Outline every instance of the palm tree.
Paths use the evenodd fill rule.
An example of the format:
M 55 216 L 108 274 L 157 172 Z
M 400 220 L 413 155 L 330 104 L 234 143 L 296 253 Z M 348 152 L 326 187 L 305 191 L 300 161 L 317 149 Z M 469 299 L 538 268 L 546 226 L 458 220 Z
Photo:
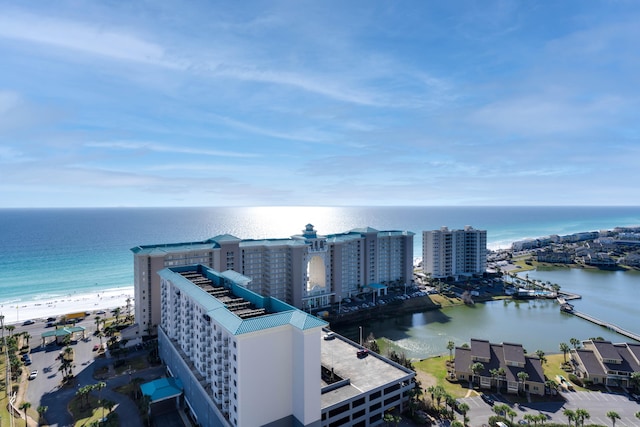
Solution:
M 99 316 L 95 316 L 96 331 L 100 331 L 100 323 L 102 322 L 102 318 Z
M 564 358 L 564 362 L 566 365 L 567 361 L 567 353 L 569 353 L 570 349 L 569 345 L 566 343 L 562 342 L 559 347 L 562 352 L 563 352 Z
M 581 426 L 584 426 L 584 420 L 590 418 L 590 414 L 587 410 L 578 408 L 575 411 L 576 426 L 579 422 Z
M 44 416 L 48 409 L 48 406 L 38 406 L 37 411 L 39 415 L 38 425 L 43 424 L 43 420 Z
M 27 331 L 23 332 L 23 338 L 26 342 L 26 344 L 28 347 L 31 336 Z
M 93 390 L 97 390 L 98 392 L 98 401 L 102 403 L 101 395 L 101 391 L 106 387 L 106 383 L 104 382 L 99 382 L 97 383 L 92 385 L 91 388 Z M 102 405 L 103 407 L 103 412 L 102 416 L 104 419 L 104 405 Z
M 447 348 L 449 350 L 450 354 L 450 361 L 454 360 L 453 359 L 453 351 L 455 347 L 454 341 L 448 341 Z
M 606 416 L 611 419 L 613 427 L 615 427 L 615 425 L 616 419 L 620 419 L 621 418 L 619 414 L 616 412 L 612 410 L 606 413 Z
M 517 376 L 522 386 L 523 391 L 525 391 L 525 383 L 529 377 L 529 376 L 525 371 L 522 371 L 518 372 Z
M 113 313 L 116 319 L 116 323 L 119 323 L 119 318 L 121 314 L 121 309 L 120 307 L 116 307 L 113 311 Z
M 540 360 L 541 364 L 543 364 L 545 363 L 547 359 L 546 359 L 544 351 L 540 350 L 536 350 L 536 354 Z
M 469 405 L 463 402 L 458 404 L 458 409 L 463 416 L 464 424 L 465 426 L 468 421 L 467 417 L 467 413 L 470 409 Z
M 434 396 L 437 403 L 438 408 L 439 407 L 442 399 L 447 395 L 446 391 L 443 386 L 437 385 L 434 389 L 433 396 Z
M 633 415 L 637 418 L 640 419 L 640 410 L 639 412 L 637 412 Z
M 100 342 L 100 346 L 102 346 L 102 338 L 106 336 L 105 335 L 103 331 L 101 330 L 99 330 L 96 335 L 99 338 Z
M 564 415 L 568 418 L 568 422 L 569 426 L 571 426 L 571 422 L 575 420 L 577 423 L 576 416 L 576 415 L 574 411 L 570 409 L 566 409 L 563 411 L 563 415 Z
M 633 386 L 637 389 L 640 384 L 640 372 L 633 372 L 630 377 L 630 381 Z
M 537 416 L 533 414 L 525 414 L 523 417 L 524 420 L 527 421 L 528 425 L 532 424 L 530 423 L 533 422 L 535 426 L 536 424 L 537 426 Z
M 78 396 L 79 397 L 81 406 L 84 406 L 82 402 L 86 401 L 87 408 L 89 405 L 89 394 L 91 390 L 91 386 L 87 385 L 80 388 L 76 391 L 76 396 Z
M 570 344 L 575 348 L 573 349 L 578 349 L 580 346 L 580 340 L 579 340 L 576 338 L 571 338 L 570 340 Z
M 24 412 L 25 423 L 25 427 L 28 425 L 27 422 L 27 412 L 25 411 L 31 407 L 31 403 L 24 401 L 18 408 Z
M 483 364 L 479 362 L 474 362 L 470 367 L 471 372 L 473 373 L 473 378 L 475 382 L 475 377 L 480 375 L 479 374 L 484 370 L 484 366 Z
M 514 417 L 518 415 L 517 412 L 512 409 L 513 408 L 508 407 L 506 411 L 506 417 L 507 415 L 510 419 L 511 425 L 513 425 L 513 421 Z
M 16 326 L 14 325 L 6 325 L 4 328 L 8 331 L 10 335 L 8 336 L 12 337 L 13 335 L 13 331 L 15 330 Z
M 509 406 L 505 404 L 498 404 L 492 407 L 493 411 L 499 416 L 504 416 L 506 413 L 507 409 L 509 409 Z

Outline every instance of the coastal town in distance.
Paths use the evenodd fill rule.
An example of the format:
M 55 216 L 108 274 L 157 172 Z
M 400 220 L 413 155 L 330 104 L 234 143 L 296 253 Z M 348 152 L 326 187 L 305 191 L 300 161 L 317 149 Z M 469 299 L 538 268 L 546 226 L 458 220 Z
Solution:
M 593 424 L 640 425 L 640 338 L 637 333 L 573 309 L 572 301 L 582 296 L 564 291 L 561 285 L 528 278 L 527 271 L 541 265 L 564 265 L 580 269 L 640 270 L 640 226 L 515 241 L 509 249 L 487 251 L 487 230 L 442 228 L 422 232 L 422 258 L 413 253 L 414 232 L 361 228 L 321 236 L 310 223 L 301 232 L 288 238 L 242 239 L 227 234 L 200 241 L 132 247 L 134 270 L 134 296 L 111 310 L 77 311 L 14 323 L 2 322 L 3 384 L 12 422 L 33 425 L 70 425 L 84 419 L 83 425 L 289 426 L 460 425 L 577 425 L 589 420 Z M 526 333 L 518 343 L 472 337 L 468 343 L 449 343 L 440 356 L 417 360 L 383 348 L 384 342 L 362 334 L 362 325 L 377 319 L 502 299 L 524 300 L 535 299 L 555 300 L 559 310 L 614 331 L 628 340 L 612 342 L 599 337 L 577 337 L 560 344 L 557 354 L 527 352 Z M 350 338 L 335 332 L 342 324 L 359 327 L 359 336 Z

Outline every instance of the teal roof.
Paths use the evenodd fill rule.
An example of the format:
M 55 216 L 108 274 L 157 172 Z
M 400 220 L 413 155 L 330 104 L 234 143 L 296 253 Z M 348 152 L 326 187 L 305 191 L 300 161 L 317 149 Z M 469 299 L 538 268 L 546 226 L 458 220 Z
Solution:
M 299 240 L 288 238 L 274 238 L 272 239 L 245 239 L 240 242 L 240 247 L 270 246 L 306 246 L 305 240 Z
M 83 332 L 85 329 L 85 327 L 79 326 L 71 327 L 60 328 L 44 332 L 41 335 L 42 338 L 52 337 L 53 336 L 58 337 L 70 335 L 76 332 Z
M 303 330 L 327 326 L 327 322 L 309 314 L 275 298 L 262 296 L 229 279 L 225 273 L 221 273 L 202 265 L 192 265 L 179 267 L 165 268 L 157 273 L 163 278 L 169 280 L 196 303 L 201 305 L 208 315 L 233 335 L 238 335 L 277 327 L 289 324 L 296 328 Z M 257 308 L 264 308 L 268 314 L 246 319 L 241 318 L 231 311 L 220 301 L 178 273 L 195 270 L 209 278 L 217 286 L 226 286 L 234 295 L 252 303 Z
M 163 378 L 139 385 L 143 394 L 149 396 L 151 403 L 164 400 L 178 396 L 183 392 L 183 386 L 181 380 L 173 377 L 166 378 Z
M 385 289 L 389 287 L 387 286 L 382 284 L 376 283 L 370 283 L 372 284 L 368 284 L 365 286 L 374 289 Z
M 218 248 L 219 246 L 216 242 L 211 239 L 207 241 L 193 242 L 177 243 L 150 245 L 144 245 L 131 248 L 132 253 L 139 255 L 141 254 L 150 255 L 163 255 L 171 253 L 182 252 L 197 250 L 202 250 Z

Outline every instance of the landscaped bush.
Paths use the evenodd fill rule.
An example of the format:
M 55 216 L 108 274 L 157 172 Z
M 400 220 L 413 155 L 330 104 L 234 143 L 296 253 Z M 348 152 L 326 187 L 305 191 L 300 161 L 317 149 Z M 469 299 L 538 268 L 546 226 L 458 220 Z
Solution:
M 583 387 L 583 383 L 581 379 L 579 378 L 574 374 L 569 374 L 568 377 L 571 382 L 581 387 Z

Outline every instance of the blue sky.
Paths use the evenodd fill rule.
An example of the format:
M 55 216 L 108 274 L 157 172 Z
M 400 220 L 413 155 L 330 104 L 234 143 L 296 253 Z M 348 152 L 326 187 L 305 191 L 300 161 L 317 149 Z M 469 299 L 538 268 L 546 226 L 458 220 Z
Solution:
M 640 3 L 633 1 L 330 1 L 236 2 L 198 1 L 0 2 L 0 207 L 327 205 L 634 205 L 640 200 L 640 186 L 636 173 L 640 158 L 640 25 Z

